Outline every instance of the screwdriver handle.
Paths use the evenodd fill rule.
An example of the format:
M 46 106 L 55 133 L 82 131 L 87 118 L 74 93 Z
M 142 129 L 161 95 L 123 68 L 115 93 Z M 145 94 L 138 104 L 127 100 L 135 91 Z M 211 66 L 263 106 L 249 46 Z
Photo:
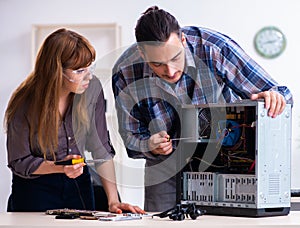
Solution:
M 55 161 L 54 164 L 57 165 L 72 165 L 82 163 L 84 162 L 84 158 L 76 158 L 78 159 L 73 158 L 73 159 L 59 161 Z

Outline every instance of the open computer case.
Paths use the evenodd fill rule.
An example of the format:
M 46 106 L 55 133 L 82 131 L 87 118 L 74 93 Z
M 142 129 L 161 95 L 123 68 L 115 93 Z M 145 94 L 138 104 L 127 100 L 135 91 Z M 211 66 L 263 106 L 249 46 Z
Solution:
M 263 101 L 242 100 L 236 103 L 224 104 L 188 105 L 182 105 L 180 110 L 181 122 L 181 139 L 177 146 L 177 164 L 179 172 L 176 177 L 177 181 L 177 203 L 194 203 L 200 208 L 206 210 L 206 214 L 257 217 L 284 215 L 290 214 L 290 175 L 291 169 L 290 165 L 291 151 L 291 128 L 292 114 L 291 105 L 287 104 L 283 113 L 275 118 L 269 117 Z

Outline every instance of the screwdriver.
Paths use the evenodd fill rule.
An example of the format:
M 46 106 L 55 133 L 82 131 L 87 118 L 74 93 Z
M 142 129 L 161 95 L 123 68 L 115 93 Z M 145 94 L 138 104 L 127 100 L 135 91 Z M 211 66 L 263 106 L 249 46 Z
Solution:
M 104 162 L 108 160 L 102 159 L 98 159 L 86 160 L 83 158 L 75 158 L 67 160 L 59 161 L 54 162 L 55 165 L 72 165 L 81 163 L 86 162 L 84 163 L 89 163 Z
M 174 141 L 185 140 L 189 139 L 193 139 L 193 137 L 189 137 L 175 138 L 171 139 L 170 136 L 167 140 L 168 143 L 170 140 Z
M 72 159 L 59 161 L 55 161 L 54 164 L 57 165 L 72 165 L 82 163 L 84 162 L 84 158 L 74 158 Z

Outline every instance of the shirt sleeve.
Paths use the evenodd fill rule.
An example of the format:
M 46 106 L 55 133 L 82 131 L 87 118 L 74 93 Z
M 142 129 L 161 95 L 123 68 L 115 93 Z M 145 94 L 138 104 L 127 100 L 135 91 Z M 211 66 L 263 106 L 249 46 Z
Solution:
M 118 118 L 119 128 L 119 132 L 122 138 L 126 148 L 128 156 L 135 159 L 145 158 L 152 159 L 158 159 L 158 157 L 151 153 L 149 149 L 148 142 L 150 135 L 149 129 L 142 119 L 143 119 L 143 113 L 139 109 L 135 107 L 135 103 L 134 99 L 130 96 L 130 88 L 126 84 L 121 71 L 119 71 L 114 74 L 113 79 L 113 90 L 115 98 L 115 104 L 117 112 Z
M 213 57 L 218 74 L 221 76 L 226 85 L 230 88 L 243 99 L 249 99 L 252 94 L 258 93 L 264 91 L 275 90 L 282 94 L 285 99 L 287 103 L 293 104 L 293 100 L 292 95 L 289 89 L 285 86 L 281 85 L 275 80 L 257 63 L 248 55 L 232 40 L 228 38 L 228 41 L 221 47 L 220 51 L 216 50 L 213 50 Z M 225 92 L 225 98 L 226 96 L 226 90 Z
M 86 150 L 91 152 L 93 159 L 102 159 L 109 160 L 113 158 L 114 154 L 114 150 L 111 144 L 107 127 L 105 112 L 106 110 L 106 105 L 104 97 L 103 88 L 98 80 L 97 92 L 93 94 L 99 94 L 94 101 L 96 101 L 89 104 L 93 106 L 91 116 L 90 115 L 91 120 L 89 132 L 87 136 L 86 145 Z
M 14 174 L 24 178 L 34 178 L 38 176 L 32 174 L 40 165 L 44 161 L 43 156 L 38 154 L 39 153 L 34 154 L 30 147 L 29 138 L 29 125 L 26 116 L 22 110 L 18 110 L 13 120 L 9 123 L 7 131 L 7 144 L 8 162 L 8 166 Z

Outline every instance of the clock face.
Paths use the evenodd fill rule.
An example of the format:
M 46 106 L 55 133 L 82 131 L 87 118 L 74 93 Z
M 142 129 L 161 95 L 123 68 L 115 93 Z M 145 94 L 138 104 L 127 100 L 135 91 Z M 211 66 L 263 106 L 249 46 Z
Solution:
M 269 26 L 270 27 L 265 27 L 258 31 L 254 39 L 255 48 L 258 53 L 262 56 L 266 58 L 274 58 L 278 56 L 284 51 L 286 44 L 286 39 L 284 35 L 278 28 Z

